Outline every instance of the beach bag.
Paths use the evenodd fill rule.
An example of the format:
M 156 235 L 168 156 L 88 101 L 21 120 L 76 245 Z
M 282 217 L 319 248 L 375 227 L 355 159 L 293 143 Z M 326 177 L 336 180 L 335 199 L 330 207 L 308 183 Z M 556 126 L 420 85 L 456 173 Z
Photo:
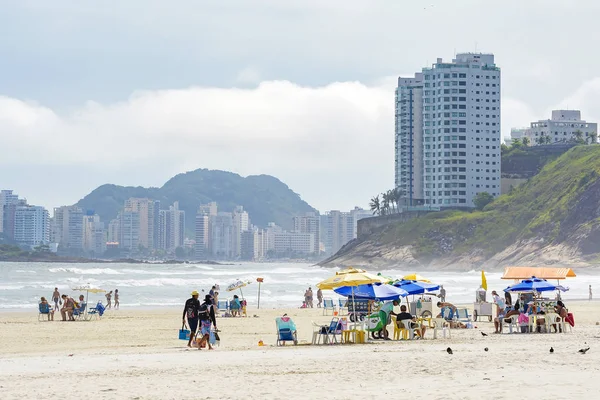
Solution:
M 179 331 L 179 340 L 188 340 L 189 342 L 191 332 L 187 329 L 184 328 L 186 328 L 185 323 L 184 323 Z
M 215 345 L 216 341 L 215 331 L 211 330 L 209 336 L 209 341 L 211 345 Z

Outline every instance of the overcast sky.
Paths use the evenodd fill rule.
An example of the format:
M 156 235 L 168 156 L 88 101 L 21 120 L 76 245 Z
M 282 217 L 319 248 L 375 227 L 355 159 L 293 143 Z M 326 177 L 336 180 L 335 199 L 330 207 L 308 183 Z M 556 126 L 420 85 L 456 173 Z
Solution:
M 558 107 L 581 108 L 584 119 L 600 121 L 600 73 L 597 46 L 600 34 L 597 22 L 600 2 L 579 0 L 507 0 L 494 2 L 469 0 L 284 0 L 126 0 L 52 0 L 0 0 L 0 188 L 12 188 L 32 203 L 52 207 L 75 202 L 101 184 L 160 186 L 174 174 L 198 168 L 223 169 L 243 174 L 274 174 L 320 211 L 367 206 L 370 196 L 394 186 L 394 87 L 397 76 L 411 74 L 441 57 L 449 61 L 457 51 L 493 52 L 502 71 L 502 136 L 514 126 L 527 126 L 531 120 L 549 117 L 550 110 Z

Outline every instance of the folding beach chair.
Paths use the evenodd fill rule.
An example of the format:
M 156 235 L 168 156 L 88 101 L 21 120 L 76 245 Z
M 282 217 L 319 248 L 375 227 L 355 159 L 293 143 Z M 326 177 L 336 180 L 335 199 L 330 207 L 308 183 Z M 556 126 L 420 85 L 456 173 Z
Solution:
M 38 317 L 38 321 L 49 320 L 50 312 L 50 305 L 46 303 L 46 304 L 39 303 L 38 307 L 39 311 Z M 46 317 L 44 320 L 44 316 Z
M 219 300 L 217 306 L 218 311 L 225 311 L 225 312 L 229 310 L 229 302 L 226 300 Z
M 457 309 L 456 312 L 455 319 L 456 319 L 460 322 L 467 323 L 471 321 L 471 317 L 468 313 L 468 309 L 464 308 L 460 309 Z
M 85 313 L 87 304 L 84 302 L 82 302 L 78 308 L 74 308 L 73 313 L 73 317 L 77 320 L 85 320 Z
M 295 324 L 291 318 L 286 316 L 276 318 L 277 338 L 277 346 L 284 346 L 286 341 L 290 341 L 297 345 L 297 332 Z
M 96 306 L 89 309 L 88 310 L 88 317 L 87 315 L 88 320 L 90 320 L 94 318 L 99 319 L 103 314 L 105 310 L 105 309 L 101 301 L 98 301 L 98 302 Z
M 323 315 L 328 315 L 328 312 L 331 311 L 331 315 L 333 315 L 335 308 L 333 300 L 329 298 L 324 298 L 323 301 Z

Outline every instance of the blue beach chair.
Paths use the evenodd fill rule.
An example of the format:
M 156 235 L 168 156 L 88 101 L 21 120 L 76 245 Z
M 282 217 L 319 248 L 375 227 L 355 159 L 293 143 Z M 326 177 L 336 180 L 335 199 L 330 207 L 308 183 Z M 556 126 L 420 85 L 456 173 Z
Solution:
M 333 300 L 325 298 L 324 300 L 323 298 L 323 315 L 328 315 L 328 312 L 331 311 L 331 315 L 333 315 L 335 308 Z
M 285 316 L 276 318 L 277 336 L 277 346 L 284 346 L 286 341 L 290 341 L 297 345 L 297 334 L 296 325 L 290 317 Z
M 44 320 L 44 315 L 46 318 L 46 320 L 50 320 L 50 315 L 51 311 L 50 309 L 50 305 L 46 303 L 46 304 L 39 303 L 38 308 L 39 309 L 38 320 L 40 322 Z
M 74 309 L 73 312 L 73 317 L 77 320 L 84 320 L 85 318 L 85 313 L 87 305 L 87 303 L 83 302 L 81 302 L 79 307 Z

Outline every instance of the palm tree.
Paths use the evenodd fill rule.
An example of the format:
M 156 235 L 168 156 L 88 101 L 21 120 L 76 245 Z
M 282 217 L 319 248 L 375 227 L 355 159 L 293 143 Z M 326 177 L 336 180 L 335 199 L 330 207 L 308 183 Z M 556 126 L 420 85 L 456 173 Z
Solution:
M 552 140 L 550 136 L 545 136 L 545 143 L 547 144 L 551 144 L 552 142 Z
M 373 215 L 381 215 L 381 207 L 379 195 L 378 195 L 374 197 L 373 197 L 370 202 L 370 209 L 373 213 Z
M 392 212 L 394 213 L 396 212 L 396 208 L 397 202 L 396 193 L 395 189 L 391 189 L 393 190 L 388 190 L 387 193 L 388 194 L 390 203 L 392 207 Z
M 528 137 L 523 137 L 522 139 L 522 143 L 524 147 L 530 146 L 528 145 L 532 142 L 531 141 Z
M 598 137 L 597 133 L 593 132 L 589 135 L 590 140 L 590 144 L 595 144 L 597 143 L 597 139 Z
M 380 211 L 380 215 L 388 215 L 389 213 L 389 209 L 390 205 L 389 202 L 389 198 L 386 193 L 382 193 L 382 201 Z
M 403 190 L 399 188 L 395 188 L 394 191 L 394 197 L 397 207 L 397 212 L 400 213 L 400 204 L 402 200 L 406 195 L 406 191 Z

